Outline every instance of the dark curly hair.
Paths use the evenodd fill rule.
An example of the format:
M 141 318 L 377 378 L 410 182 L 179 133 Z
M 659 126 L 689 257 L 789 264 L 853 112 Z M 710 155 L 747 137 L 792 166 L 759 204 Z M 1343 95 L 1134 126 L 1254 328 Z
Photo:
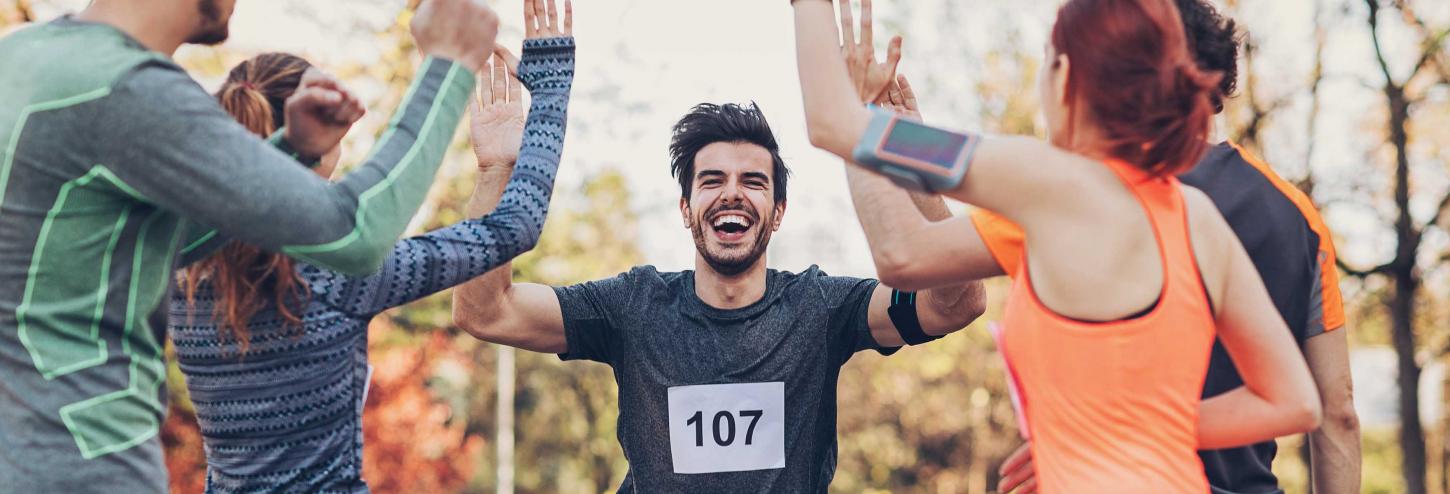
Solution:
M 1235 95 L 1238 73 L 1237 59 L 1243 42 L 1243 36 L 1238 32 L 1236 23 L 1233 19 L 1222 16 L 1208 0 L 1175 0 L 1183 23 L 1189 49 L 1201 70 L 1222 73 L 1222 78 L 1219 83 L 1219 93 L 1212 96 L 1211 100 L 1216 113 L 1224 109 L 1224 100 Z
M 748 106 L 731 103 L 720 105 L 705 103 L 697 105 L 674 125 L 672 140 L 669 148 L 672 174 L 680 184 L 682 197 L 689 200 L 694 176 L 694 162 L 696 154 L 705 147 L 716 142 L 737 143 L 748 143 L 758 145 L 770 152 L 773 165 L 773 197 L 776 204 L 785 202 L 789 170 L 780 155 L 780 149 L 772 130 L 763 113 L 755 103 L 751 102 Z

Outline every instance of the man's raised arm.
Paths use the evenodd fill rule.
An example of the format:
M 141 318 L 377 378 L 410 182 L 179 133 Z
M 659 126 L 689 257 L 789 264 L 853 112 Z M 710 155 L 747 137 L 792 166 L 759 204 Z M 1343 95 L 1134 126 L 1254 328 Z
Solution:
M 175 213 L 224 236 L 288 254 L 348 274 L 363 274 L 377 269 L 426 195 L 476 80 L 472 73 L 488 59 L 497 29 L 496 14 L 476 0 L 425 0 L 414 19 L 413 30 L 426 59 L 406 98 L 370 158 L 336 185 L 324 181 L 297 163 L 297 156 L 318 156 L 324 149 L 309 149 L 308 142 L 289 142 L 297 152 L 290 156 L 240 128 L 204 90 L 174 64 L 152 63 L 134 71 L 118 83 L 94 117 L 98 145 L 110 159 L 99 167 L 99 176 L 138 198 Z M 288 110 L 289 125 L 305 125 L 307 118 L 294 122 L 297 112 Z

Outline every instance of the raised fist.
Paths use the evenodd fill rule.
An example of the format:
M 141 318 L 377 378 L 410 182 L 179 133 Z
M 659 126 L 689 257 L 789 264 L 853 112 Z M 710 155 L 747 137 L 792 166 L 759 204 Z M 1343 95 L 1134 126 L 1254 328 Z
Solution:
M 462 64 L 476 74 L 484 69 L 493 51 L 499 24 L 498 15 L 481 0 L 421 0 L 411 24 L 411 31 L 423 55 L 446 59 Z

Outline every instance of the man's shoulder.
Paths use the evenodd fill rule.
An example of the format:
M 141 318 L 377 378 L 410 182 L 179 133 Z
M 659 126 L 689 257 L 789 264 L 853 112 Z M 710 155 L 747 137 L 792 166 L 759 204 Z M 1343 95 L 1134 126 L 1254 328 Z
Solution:
M 812 265 L 796 273 L 780 270 L 770 270 L 770 276 L 774 279 L 774 283 L 781 287 L 782 291 L 811 291 L 821 294 L 828 302 L 848 295 L 853 287 L 875 286 L 878 282 L 876 279 L 845 276 L 833 276 L 827 273 L 817 265 Z
M 0 40 L 0 66 L 29 68 L 23 71 L 10 71 L 0 76 L 6 83 L 6 87 L 21 89 L 11 94 L 22 94 L 32 103 L 81 98 L 87 95 L 101 97 L 120 81 L 141 68 L 152 68 L 189 79 L 181 68 L 162 54 L 149 50 L 115 28 L 100 24 L 84 23 L 63 18 L 51 22 L 22 29 Z

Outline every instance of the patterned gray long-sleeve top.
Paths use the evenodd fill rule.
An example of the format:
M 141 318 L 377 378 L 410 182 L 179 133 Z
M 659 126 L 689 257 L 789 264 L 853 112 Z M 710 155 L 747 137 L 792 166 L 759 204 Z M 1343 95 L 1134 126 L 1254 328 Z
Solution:
M 249 323 L 251 349 L 243 356 L 235 339 L 221 337 L 212 313 L 215 296 L 206 284 L 199 286 L 192 306 L 179 294 L 172 299 L 170 332 L 197 413 L 208 463 L 207 492 L 367 492 L 362 476 L 362 415 L 368 376 L 366 326 L 377 313 L 465 282 L 507 262 L 535 245 L 543 226 L 562 149 L 574 62 L 574 39 L 568 37 L 526 40 L 518 76 L 533 97 L 516 167 L 494 212 L 397 243 L 379 272 L 366 276 L 351 276 L 307 264 L 296 267 L 311 289 L 310 303 L 301 313 L 304 329 L 287 328 L 274 307 L 258 312 Z

